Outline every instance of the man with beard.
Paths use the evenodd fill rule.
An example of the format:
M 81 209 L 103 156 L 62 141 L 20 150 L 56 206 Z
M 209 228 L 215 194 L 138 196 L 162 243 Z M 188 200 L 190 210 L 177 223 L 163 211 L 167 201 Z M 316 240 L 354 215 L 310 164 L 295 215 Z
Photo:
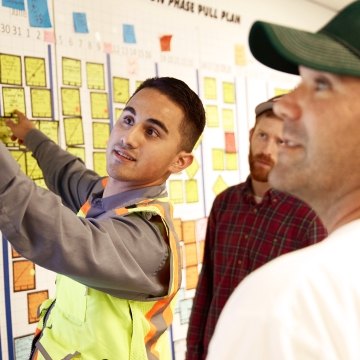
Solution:
M 251 272 L 272 259 L 282 254 L 308 246 L 322 240 L 328 234 L 313 210 L 301 201 L 294 197 L 271 188 L 268 182 L 268 175 L 277 161 L 278 149 L 283 146 L 283 121 L 272 113 L 273 103 L 280 98 L 276 97 L 258 105 L 255 110 L 256 119 L 254 128 L 250 130 L 250 150 L 249 155 L 250 175 L 245 182 L 228 188 L 216 197 L 209 216 L 205 244 L 204 258 L 192 310 L 187 337 L 187 349 L 186 360 L 197 360 L 204 359 L 219 316 L 227 300 L 237 285 Z

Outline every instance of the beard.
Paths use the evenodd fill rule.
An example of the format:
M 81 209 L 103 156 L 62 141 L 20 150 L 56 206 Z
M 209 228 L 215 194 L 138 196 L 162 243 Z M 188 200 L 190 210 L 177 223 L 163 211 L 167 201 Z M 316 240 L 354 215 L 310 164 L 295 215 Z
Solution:
M 251 151 L 250 151 L 249 155 L 249 159 L 250 173 L 252 178 L 257 181 L 262 182 L 268 182 L 268 177 L 271 170 L 274 167 L 275 163 L 271 158 L 270 156 L 263 154 L 253 155 Z M 262 167 L 257 164 L 257 161 L 268 164 L 270 168 L 266 169 Z

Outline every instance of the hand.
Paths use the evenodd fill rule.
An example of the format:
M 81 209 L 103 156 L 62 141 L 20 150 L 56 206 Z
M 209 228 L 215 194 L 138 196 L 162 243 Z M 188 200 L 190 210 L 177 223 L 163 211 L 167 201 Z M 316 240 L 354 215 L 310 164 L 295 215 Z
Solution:
M 10 129 L 12 133 L 11 140 L 16 141 L 17 140 L 19 144 L 23 144 L 26 136 L 31 129 L 35 128 L 34 124 L 21 112 L 15 109 L 14 113 L 17 117 L 19 122 L 15 123 L 12 119 L 6 119 L 6 124 Z

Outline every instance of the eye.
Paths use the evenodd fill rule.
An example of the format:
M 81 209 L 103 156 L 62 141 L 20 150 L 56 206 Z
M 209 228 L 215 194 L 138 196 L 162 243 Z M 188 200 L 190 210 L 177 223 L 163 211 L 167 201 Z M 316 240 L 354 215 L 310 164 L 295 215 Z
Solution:
M 123 115 L 122 122 L 124 124 L 129 125 L 133 125 L 134 121 L 134 120 L 133 116 L 129 115 L 125 115 L 124 117 Z
M 159 137 L 159 132 L 154 128 L 151 127 L 147 129 L 146 130 L 147 135 L 149 135 L 151 137 Z
M 284 146 L 285 143 L 283 139 L 278 139 L 277 141 L 277 145 L 280 146 Z
M 315 79 L 315 90 L 318 91 L 322 91 L 327 90 L 331 88 L 331 84 L 330 82 L 327 78 L 321 77 L 319 77 Z
M 267 138 L 267 134 L 264 132 L 260 131 L 258 134 L 258 137 L 261 139 L 266 139 Z

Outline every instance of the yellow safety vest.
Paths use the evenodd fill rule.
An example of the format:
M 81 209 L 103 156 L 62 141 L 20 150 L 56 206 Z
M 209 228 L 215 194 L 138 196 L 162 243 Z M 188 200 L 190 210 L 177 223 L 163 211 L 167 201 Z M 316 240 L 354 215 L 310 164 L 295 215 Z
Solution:
M 171 359 L 170 343 L 168 328 L 172 321 L 173 299 L 180 286 L 181 278 L 181 270 L 178 243 L 175 238 L 176 234 L 169 227 L 167 219 L 171 219 L 171 208 L 169 203 L 161 199 L 146 199 L 137 204 L 136 207 L 114 209 L 115 214 L 124 216 L 136 212 L 151 212 L 161 216 L 167 230 L 171 252 L 170 265 L 170 279 L 169 290 L 166 296 L 148 301 L 137 301 L 120 299 L 88 287 L 62 275 L 58 275 L 56 283 L 56 300 L 49 299 L 43 303 L 40 309 L 40 319 L 34 343 L 36 348 L 33 359 L 73 359 L 142 360 L 166 360 Z M 91 204 L 87 201 L 79 212 L 79 216 L 86 216 Z

